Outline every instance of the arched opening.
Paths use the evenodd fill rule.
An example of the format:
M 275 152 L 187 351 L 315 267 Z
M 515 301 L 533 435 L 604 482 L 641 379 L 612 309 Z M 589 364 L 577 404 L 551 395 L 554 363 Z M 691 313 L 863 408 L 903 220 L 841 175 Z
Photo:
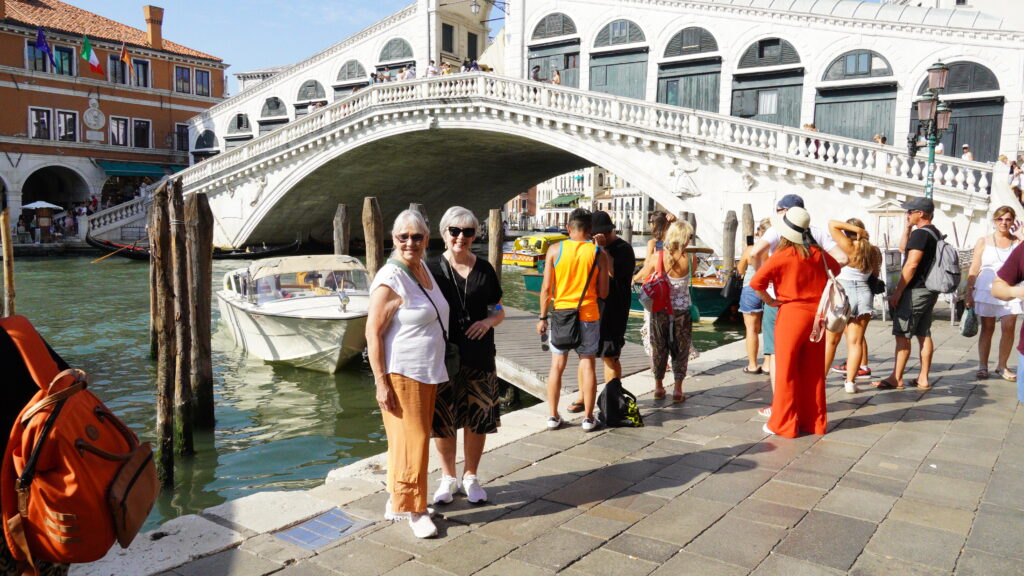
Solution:
M 561 84 L 566 86 L 579 88 L 579 71 L 580 41 L 574 21 L 564 13 L 553 13 L 543 18 L 534 28 L 528 54 L 528 67 L 531 72 L 538 66 L 536 77 L 542 80 L 550 80 L 555 69 L 559 72 Z
M 667 45 L 663 56 L 666 61 L 659 65 L 658 78 L 658 102 L 712 112 L 719 112 L 721 66 L 723 61 L 720 56 L 710 55 L 718 52 L 717 42 L 711 33 L 705 29 L 697 27 L 690 27 L 682 30 L 672 37 Z
M 261 115 L 258 122 L 259 126 L 259 136 L 268 133 L 288 123 L 289 119 L 287 109 L 284 103 L 280 98 L 275 97 L 271 97 L 266 99 L 261 110 Z
M 942 145 L 941 152 L 948 155 L 961 156 L 964 144 L 969 145 L 975 161 L 992 162 L 998 158 L 1001 140 L 1004 106 L 1004 97 L 990 94 L 1000 89 L 999 81 L 993 72 L 983 65 L 971 62 L 954 62 L 948 64 L 950 70 L 942 96 L 957 96 L 947 101 L 952 109 L 949 127 L 943 134 L 941 140 Z M 912 105 L 910 133 L 920 133 L 916 107 Z M 927 89 L 927 79 L 919 87 L 917 94 L 923 94 Z
M 311 79 L 304 82 L 300 87 L 296 96 L 295 111 L 296 118 L 299 118 L 327 104 L 326 93 L 322 85 L 316 80 Z
M 379 74 L 383 74 L 389 80 L 395 80 L 399 72 L 404 68 L 415 67 L 414 53 L 410 44 L 405 40 L 401 38 L 395 38 L 388 41 L 382 49 L 380 53 L 376 70 Z
M 590 56 L 590 90 L 626 97 L 641 99 L 645 99 L 648 55 L 645 36 L 641 28 L 632 21 L 621 19 L 607 24 L 598 34 L 593 45 L 594 50 Z
M 83 206 L 90 202 L 90 189 L 84 179 L 75 171 L 61 166 L 48 166 L 37 170 L 30 175 L 22 187 L 22 206 L 41 201 L 60 206 L 69 211 L 78 206 Z M 50 242 L 54 237 L 52 233 L 62 232 L 64 222 L 58 222 L 52 217 L 59 211 L 54 209 L 41 209 L 37 210 L 23 209 L 18 224 L 22 225 L 18 230 L 25 229 L 27 233 L 32 234 L 35 241 Z M 32 230 L 30 224 L 36 224 L 36 229 Z
M 876 135 L 883 136 L 891 143 L 894 136 L 897 89 L 897 82 L 889 62 L 881 55 L 873 51 L 861 49 L 847 52 L 838 57 L 828 66 L 821 80 L 827 84 L 817 87 L 815 106 L 815 126 L 821 132 L 869 141 Z M 829 82 L 843 82 L 829 87 Z
M 219 153 L 219 142 L 214 132 L 210 130 L 204 130 L 198 137 L 195 142 L 192 153 L 194 162 L 200 162 Z
M 804 72 L 798 53 L 791 43 L 779 38 L 766 38 L 753 43 L 741 56 L 733 82 L 731 115 L 788 126 L 799 127 Z
M 242 145 L 247 141 L 253 138 L 252 128 L 247 114 L 239 113 L 233 117 L 228 127 L 227 133 L 224 138 L 225 142 L 225 151 L 235 148 Z
M 365 69 L 359 61 L 355 60 L 348 60 L 340 69 L 333 87 L 335 100 L 341 99 L 368 85 L 369 79 Z

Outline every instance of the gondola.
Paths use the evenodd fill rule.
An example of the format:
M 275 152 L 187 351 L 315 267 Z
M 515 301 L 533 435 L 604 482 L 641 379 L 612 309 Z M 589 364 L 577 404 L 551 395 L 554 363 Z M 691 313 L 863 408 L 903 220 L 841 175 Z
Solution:
M 85 239 L 88 244 L 93 247 L 108 253 L 116 253 L 116 255 L 134 260 L 147 261 L 150 259 L 150 252 L 147 246 L 141 246 L 137 243 L 129 244 L 118 243 L 106 240 L 97 239 L 87 235 Z
M 229 249 L 213 248 L 213 259 L 258 259 L 289 255 L 295 254 L 300 248 L 301 241 L 297 240 L 295 242 L 283 245 L 269 245 L 251 246 L 243 248 L 233 249 Z

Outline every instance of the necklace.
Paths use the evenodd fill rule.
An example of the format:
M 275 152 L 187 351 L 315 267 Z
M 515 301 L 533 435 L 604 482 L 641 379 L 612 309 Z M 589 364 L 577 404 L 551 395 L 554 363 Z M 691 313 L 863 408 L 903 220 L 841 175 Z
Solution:
M 470 318 L 466 305 L 466 301 L 468 294 L 468 274 L 464 280 L 462 289 L 460 290 L 458 279 L 462 276 L 457 272 L 449 259 L 445 258 L 447 264 L 452 276 L 452 282 L 454 285 L 456 293 L 459 299 L 461 315 L 460 313 L 460 320 L 464 327 L 468 327 Z M 472 269 L 468 272 L 471 273 Z

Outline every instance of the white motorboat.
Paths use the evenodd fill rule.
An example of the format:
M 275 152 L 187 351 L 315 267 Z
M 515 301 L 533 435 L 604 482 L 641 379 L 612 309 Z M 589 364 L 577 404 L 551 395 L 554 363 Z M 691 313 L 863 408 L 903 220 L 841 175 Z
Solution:
M 257 260 L 247 268 L 239 268 L 225 274 L 223 286 L 217 293 L 222 320 L 229 326 L 236 342 L 250 354 L 266 361 L 284 363 L 303 368 L 334 373 L 350 360 L 361 355 L 366 345 L 365 328 L 368 310 L 369 279 L 365 267 L 354 257 L 337 255 L 316 255 L 312 256 L 295 256 Z

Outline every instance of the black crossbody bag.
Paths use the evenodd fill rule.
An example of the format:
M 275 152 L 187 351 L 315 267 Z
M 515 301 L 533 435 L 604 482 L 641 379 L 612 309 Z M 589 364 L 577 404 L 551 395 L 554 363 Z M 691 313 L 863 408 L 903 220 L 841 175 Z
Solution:
M 579 314 L 579 310 L 586 295 L 590 282 L 595 270 L 598 266 L 597 258 L 598 254 L 595 251 L 595 259 L 589 273 L 581 295 L 576 307 L 572 309 L 554 309 L 549 312 L 550 344 L 559 350 L 566 351 L 578 348 L 582 342 L 581 326 Z
M 440 317 L 439 311 L 429 294 L 415 276 L 404 263 L 395 259 L 388 259 L 388 262 L 403 270 L 413 279 L 434 308 L 437 319 L 440 326 L 445 344 L 445 352 L 444 361 L 449 381 L 454 380 L 455 376 L 461 368 L 461 362 L 460 353 L 458 345 L 451 342 L 445 329 Z

